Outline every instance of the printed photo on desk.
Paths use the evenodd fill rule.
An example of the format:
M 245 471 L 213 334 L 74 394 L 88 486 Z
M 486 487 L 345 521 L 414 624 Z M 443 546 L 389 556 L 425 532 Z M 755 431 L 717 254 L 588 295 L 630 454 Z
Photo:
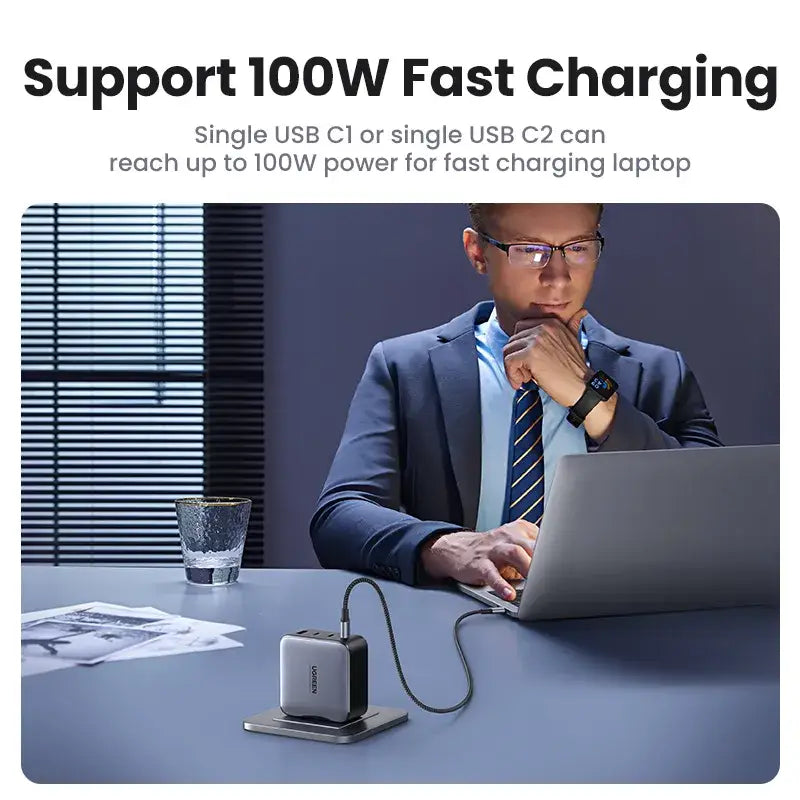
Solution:
M 22 521 L 23 613 L 23 769 L 35 781 L 227 782 L 231 779 L 256 782 L 763 782 L 778 769 L 779 218 L 764 204 L 475 203 L 449 204 L 108 204 L 31 206 L 22 216 Z M 346 749 L 246 733 L 241 719 L 278 701 L 278 642 L 287 631 L 338 630 L 343 589 L 358 576 L 370 576 L 384 589 L 412 689 L 440 706 L 463 696 L 451 622 L 466 609 L 495 608 L 499 615 L 470 620 L 463 628 L 464 649 L 474 671 L 475 698 L 453 718 L 411 709 L 424 733 L 418 742 L 403 724 Z M 158 764 L 118 726 L 93 730 L 90 719 L 122 684 L 117 711 L 136 731 L 147 708 L 174 708 L 184 731 L 171 765 Z M 410 706 L 395 673 L 379 609 L 356 591 L 352 627 L 370 640 L 370 704 Z M 509 708 L 520 723 L 518 761 L 498 778 L 495 759 L 463 759 L 465 740 L 443 736 L 446 723 L 488 746 L 480 731 L 499 729 Z M 55 736 L 73 690 L 99 698 L 74 746 Z M 371 747 L 377 766 L 393 746 L 419 770 L 385 776 L 363 758 L 357 775 L 340 768 Z M 90 766 L 91 753 L 139 746 L 137 767 Z M 423 756 L 427 735 L 443 734 L 438 767 Z M 215 548 L 208 543 L 235 524 L 241 536 Z M 503 653 L 507 681 L 497 682 L 497 654 Z M 222 736 L 231 762 L 218 768 Z M 318 688 L 317 666 L 303 686 Z M 323 754 L 309 766 L 308 746 Z

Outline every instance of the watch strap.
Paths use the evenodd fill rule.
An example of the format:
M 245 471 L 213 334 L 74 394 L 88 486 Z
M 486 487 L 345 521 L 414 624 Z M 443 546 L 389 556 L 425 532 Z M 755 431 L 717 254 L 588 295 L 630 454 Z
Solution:
M 566 419 L 575 427 L 579 427 L 584 421 L 586 417 L 594 408 L 599 403 L 603 400 L 600 394 L 591 387 L 587 386 L 581 398 L 570 408 Z
M 575 427 L 579 427 L 595 406 L 600 402 L 608 400 L 617 390 L 618 384 L 602 370 L 598 370 L 588 380 L 583 394 L 579 399 L 569 410 L 567 420 Z M 592 386 L 596 381 L 598 388 Z

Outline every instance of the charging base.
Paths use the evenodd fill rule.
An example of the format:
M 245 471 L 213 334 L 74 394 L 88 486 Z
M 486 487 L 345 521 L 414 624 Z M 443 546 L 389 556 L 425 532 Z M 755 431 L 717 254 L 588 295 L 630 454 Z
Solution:
M 351 743 L 362 740 L 408 720 L 408 713 L 403 710 L 370 705 L 362 716 L 349 722 L 341 723 L 309 720 L 285 715 L 279 707 L 265 711 L 244 720 L 243 727 L 247 731 L 341 744 Z

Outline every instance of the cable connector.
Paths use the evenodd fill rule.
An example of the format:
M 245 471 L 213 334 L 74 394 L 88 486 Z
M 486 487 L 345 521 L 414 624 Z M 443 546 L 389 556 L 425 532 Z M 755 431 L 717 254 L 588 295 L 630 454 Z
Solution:
M 348 639 L 350 632 L 350 625 L 349 612 L 347 607 L 345 604 L 342 609 L 340 624 L 340 638 L 344 640 Z

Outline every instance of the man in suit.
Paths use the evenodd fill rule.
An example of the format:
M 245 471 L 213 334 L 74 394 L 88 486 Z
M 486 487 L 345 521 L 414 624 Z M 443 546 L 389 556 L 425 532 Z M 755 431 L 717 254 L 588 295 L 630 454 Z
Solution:
M 373 348 L 353 398 L 342 438 L 309 527 L 315 551 L 322 566 L 372 572 L 413 585 L 452 580 L 489 586 L 511 600 L 516 593 L 509 581 L 526 575 L 556 462 L 563 454 L 721 445 L 697 382 L 679 352 L 625 338 L 605 328 L 584 309 L 604 243 L 599 228 L 602 204 L 472 204 L 462 244 L 475 271 L 487 277 L 492 298 L 438 327 L 378 342 Z M 604 400 L 592 388 L 600 371 L 600 385 L 616 391 Z

